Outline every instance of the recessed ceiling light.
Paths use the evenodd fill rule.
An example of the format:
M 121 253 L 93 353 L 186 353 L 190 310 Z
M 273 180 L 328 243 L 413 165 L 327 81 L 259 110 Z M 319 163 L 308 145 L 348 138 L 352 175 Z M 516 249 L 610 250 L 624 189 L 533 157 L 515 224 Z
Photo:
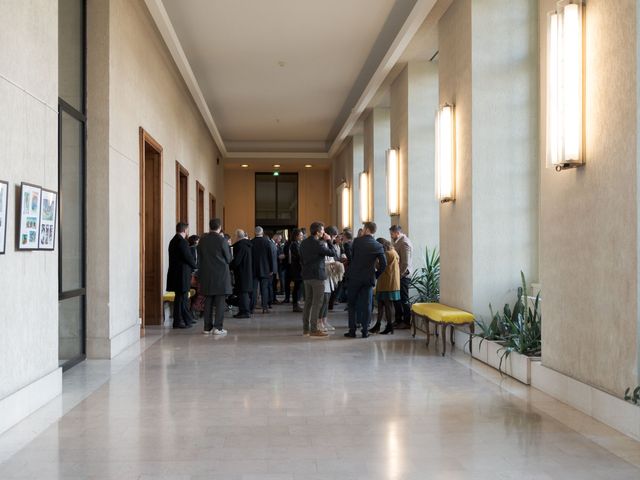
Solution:
M 312 164 L 307 164 L 303 166 L 306 168 L 312 168 Z
M 247 168 L 250 166 L 247 164 L 242 164 L 241 167 L 243 168 Z
M 273 167 L 275 168 L 279 168 L 282 166 L 279 164 L 274 164 Z

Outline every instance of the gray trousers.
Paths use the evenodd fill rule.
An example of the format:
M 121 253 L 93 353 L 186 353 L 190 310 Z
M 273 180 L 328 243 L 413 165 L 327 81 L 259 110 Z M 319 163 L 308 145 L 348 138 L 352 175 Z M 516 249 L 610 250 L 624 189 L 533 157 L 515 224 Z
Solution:
M 217 295 L 213 296 L 206 296 L 205 300 L 204 321 L 204 328 L 207 332 L 214 327 L 220 331 L 223 327 L 223 323 L 225 308 L 225 295 Z M 215 321 L 212 326 L 213 307 L 215 303 Z
M 317 327 L 318 317 L 324 298 L 324 280 L 304 280 L 305 298 L 305 302 L 302 320 L 303 320 L 303 333 L 317 332 Z

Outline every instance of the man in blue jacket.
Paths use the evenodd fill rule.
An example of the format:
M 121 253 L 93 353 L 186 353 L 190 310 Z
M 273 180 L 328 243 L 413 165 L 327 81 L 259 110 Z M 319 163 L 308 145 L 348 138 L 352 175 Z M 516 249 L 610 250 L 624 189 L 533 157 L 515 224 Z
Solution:
M 344 337 L 355 338 L 357 325 L 361 325 L 363 338 L 367 338 L 371 315 L 372 295 L 376 280 L 383 272 L 387 265 L 382 245 L 373 238 L 378 226 L 373 222 L 365 222 L 363 226 L 363 235 L 353 240 L 353 256 L 348 271 L 348 296 L 349 318 L 349 330 Z

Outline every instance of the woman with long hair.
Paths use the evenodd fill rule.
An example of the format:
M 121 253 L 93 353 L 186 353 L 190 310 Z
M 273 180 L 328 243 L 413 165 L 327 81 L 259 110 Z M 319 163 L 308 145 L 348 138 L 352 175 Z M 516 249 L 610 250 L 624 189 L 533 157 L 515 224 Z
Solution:
M 375 325 L 370 329 L 369 333 L 393 334 L 393 319 L 392 314 L 394 302 L 400 300 L 400 283 L 399 256 L 390 241 L 383 238 L 378 238 L 377 241 L 382 244 L 387 262 L 387 267 L 377 281 L 376 288 L 376 298 L 378 309 L 377 320 Z M 386 322 L 384 330 L 380 333 L 381 321 L 384 315 Z

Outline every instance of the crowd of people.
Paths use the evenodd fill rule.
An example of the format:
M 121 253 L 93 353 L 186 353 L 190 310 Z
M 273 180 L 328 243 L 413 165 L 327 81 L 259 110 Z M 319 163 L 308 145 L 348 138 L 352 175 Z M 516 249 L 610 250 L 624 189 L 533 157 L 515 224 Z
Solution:
M 336 227 L 317 222 L 311 223 L 308 233 L 305 228 L 294 229 L 286 240 L 280 232 L 268 237 L 261 226 L 255 227 L 253 239 L 242 229 L 235 230 L 234 239 L 223 233 L 220 219 L 211 219 L 210 231 L 201 237 L 188 235 L 188 224 L 180 222 L 176 227 L 176 234 L 169 244 L 169 268 L 167 276 L 167 291 L 175 293 L 173 308 L 173 328 L 191 328 L 196 322 L 194 315 L 200 313 L 204 319 L 204 335 L 225 335 L 224 314 L 232 305 L 238 308 L 233 318 L 250 318 L 256 311 L 269 315 L 274 304 L 291 304 L 293 312 L 302 313 L 302 335 L 325 339 L 336 329 L 329 322 L 329 313 L 337 303 L 345 303 L 348 311 L 348 329 L 344 337 L 355 338 L 359 329 L 363 339 L 372 334 L 394 334 L 394 329 L 409 328 L 410 320 L 409 292 L 412 260 L 412 244 L 399 225 L 394 225 L 389 229 L 390 239 L 375 237 L 378 228 L 374 222 L 365 222 L 355 237 L 349 228 L 339 232 Z M 374 306 L 377 307 L 377 317 L 373 326 L 371 319 Z M 197 294 L 189 300 L 192 288 Z M 278 301 L 278 295 L 285 297 Z

